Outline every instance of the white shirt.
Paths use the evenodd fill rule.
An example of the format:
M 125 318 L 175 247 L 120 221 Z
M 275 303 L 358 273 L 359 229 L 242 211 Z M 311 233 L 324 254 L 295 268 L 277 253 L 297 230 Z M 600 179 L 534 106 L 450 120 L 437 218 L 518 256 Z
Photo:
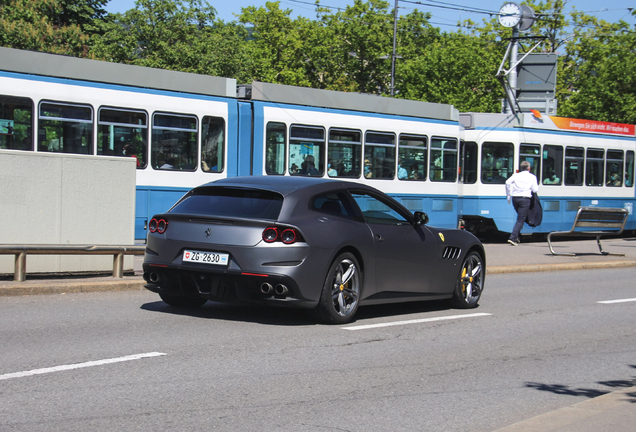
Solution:
M 529 171 L 525 170 L 514 174 L 509 178 L 507 180 L 505 185 L 506 191 L 506 196 L 509 201 L 511 197 L 524 197 L 531 198 L 532 192 L 538 192 L 538 184 L 536 176 Z

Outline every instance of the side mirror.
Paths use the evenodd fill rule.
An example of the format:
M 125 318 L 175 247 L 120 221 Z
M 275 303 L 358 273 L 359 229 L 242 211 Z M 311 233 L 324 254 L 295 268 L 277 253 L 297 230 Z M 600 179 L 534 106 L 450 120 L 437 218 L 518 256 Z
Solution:
M 427 214 L 423 212 L 417 211 L 414 214 L 415 219 L 415 223 L 418 225 L 424 225 L 428 223 L 429 222 L 429 218 Z

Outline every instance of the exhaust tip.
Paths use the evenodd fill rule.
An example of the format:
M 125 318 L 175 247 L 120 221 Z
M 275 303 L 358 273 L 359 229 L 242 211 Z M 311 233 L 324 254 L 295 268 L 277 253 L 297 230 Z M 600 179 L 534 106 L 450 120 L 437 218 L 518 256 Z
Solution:
M 266 282 L 263 282 L 260 288 L 262 293 L 265 294 L 270 294 L 272 293 L 274 289 L 272 285 Z
M 160 278 L 158 274 L 154 272 L 151 272 L 149 276 L 149 281 L 153 283 L 157 283 L 158 282 Z
M 287 287 L 285 285 L 281 284 L 277 284 L 274 290 L 276 295 L 280 296 L 284 296 L 288 295 L 289 291 Z

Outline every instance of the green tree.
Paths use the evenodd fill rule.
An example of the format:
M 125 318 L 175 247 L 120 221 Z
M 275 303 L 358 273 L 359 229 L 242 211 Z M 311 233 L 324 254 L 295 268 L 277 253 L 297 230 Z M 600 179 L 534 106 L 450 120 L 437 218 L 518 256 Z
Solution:
M 399 93 L 401 97 L 439 103 L 452 104 L 461 111 L 490 112 L 499 112 L 504 91 L 495 78 L 496 69 L 502 54 L 496 41 L 483 38 L 478 38 L 462 33 L 444 33 L 435 38 L 416 58 L 401 60 L 402 66 L 398 69 L 399 85 Z
M 393 27 L 393 14 L 388 2 L 381 0 L 370 0 L 366 2 L 355 0 L 353 5 L 349 6 L 343 11 L 328 15 L 322 16 L 322 25 L 329 30 L 324 32 L 329 36 L 330 54 L 336 61 L 330 64 L 330 80 L 337 90 L 346 90 L 374 94 L 390 94 L 390 81 Z
M 636 77 L 633 72 L 636 67 L 636 28 L 630 28 L 628 24 L 622 21 L 611 24 L 580 12 L 575 12 L 573 16 L 576 37 L 567 44 L 568 61 L 566 65 L 569 73 L 563 76 L 563 87 L 560 94 L 559 111 L 561 115 L 578 118 L 636 124 Z M 636 16 L 636 11 L 631 13 Z
M 80 26 L 82 32 L 89 35 L 101 32 L 101 22 L 107 14 L 104 8 L 109 0 L 58 0 L 61 7 L 61 12 L 51 18 L 54 25 L 63 26 L 73 24 Z
M 19 49 L 34 50 L 76 56 L 87 56 L 88 35 L 82 31 L 82 25 L 86 24 L 88 26 L 93 22 L 88 9 L 83 9 L 81 16 L 71 13 L 75 6 L 69 9 L 70 2 L 58 0 L 7 0 L 0 2 L 0 45 Z M 94 5 L 105 4 L 105 0 L 98 0 L 91 2 L 81 2 L 77 3 L 88 7 L 89 3 Z M 96 8 L 93 17 L 98 19 L 99 15 L 98 8 Z
M 137 0 L 135 9 L 110 17 L 104 24 L 104 34 L 92 37 L 92 54 L 96 57 L 104 60 L 150 67 L 226 77 L 245 78 L 251 76 L 252 62 L 245 47 L 246 32 L 244 28 L 234 23 L 227 24 L 215 19 L 216 11 L 204 0 Z
M 308 57 L 303 39 L 312 27 L 306 18 L 290 19 L 291 10 L 281 10 L 278 2 L 266 2 L 265 7 L 255 7 L 251 6 L 243 9 L 239 19 L 249 34 L 249 41 L 248 46 L 254 62 L 253 79 L 259 81 L 301 86 L 312 86 L 306 75 Z
M 115 17 L 105 28 L 105 34 L 94 39 L 92 48 L 95 55 L 99 58 L 109 59 L 116 62 L 133 63 L 138 65 L 175 70 L 194 71 L 198 62 L 192 48 L 198 41 L 205 27 L 213 23 L 216 10 L 199 0 L 137 0 L 135 8 Z

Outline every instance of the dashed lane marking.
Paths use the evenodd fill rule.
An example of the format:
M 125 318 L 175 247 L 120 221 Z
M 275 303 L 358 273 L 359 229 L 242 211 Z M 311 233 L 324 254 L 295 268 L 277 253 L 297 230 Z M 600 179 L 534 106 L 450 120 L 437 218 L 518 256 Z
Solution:
M 636 298 L 630 298 L 626 299 L 609 300 L 605 301 L 599 301 L 596 303 L 605 304 L 625 303 L 627 302 L 636 302 Z
M 0 380 L 5 380 L 14 378 L 18 378 L 36 375 L 70 370 L 82 368 L 98 366 L 115 363 L 137 360 L 144 358 L 162 356 L 166 355 L 165 353 L 155 352 L 138 354 L 114 358 L 86 362 L 38 369 L 33 370 L 0 375 Z
M 473 314 L 469 314 L 448 316 L 431 318 L 411 320 L 365 325 L 346 327 L 342 327 L 343 330 L 362 330 L 386 327 L 395 326 L 407 325 L 439 321 L 459 319 L 466 318 L 471 318 L 487 316 L 493 315 L 489 313 L 475 313 Z

